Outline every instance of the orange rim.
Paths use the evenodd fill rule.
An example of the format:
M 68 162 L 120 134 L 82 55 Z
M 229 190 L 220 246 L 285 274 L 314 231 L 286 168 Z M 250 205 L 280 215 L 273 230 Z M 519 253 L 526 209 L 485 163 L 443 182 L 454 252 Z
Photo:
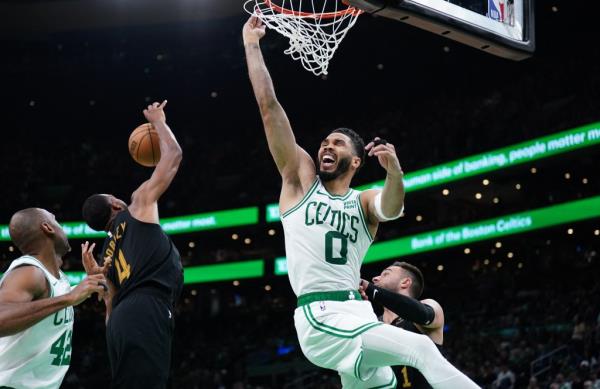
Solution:
M 355 16 L 360 15 L 362 11 L 350 6 L 346 9 L 339 11 L 335 12 L 319 13 L 314 13 L 298 11 L 291 10 L 277 5 L 270 0 L 264 0 L 265 4 L 275 11 L 282 14 L 287 15 L 298 17 L 303 17 L 319 19 L 332 19 L 338 17 L 345 16 L 350 14 Z

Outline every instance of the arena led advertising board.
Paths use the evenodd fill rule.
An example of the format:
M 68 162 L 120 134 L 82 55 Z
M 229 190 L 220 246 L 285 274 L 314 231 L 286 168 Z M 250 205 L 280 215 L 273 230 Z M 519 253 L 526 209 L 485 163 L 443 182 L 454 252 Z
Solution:
M 546 158 L 556 155 L 600 144 L 600 121 L 583 126 L 497 149 L 411 172 L 406 173 L 404 178 L 405 192 L 410 192 L 428 188 L 438 185 L 463 179 L 485 173 L 500 170 Z M 278 204 L 269 204 L 266 209 L 266 222 L 274 222 L 280 220 Z M 382 188 L 384 184 L 384 179 L 359 186 L 355 189 L 362 191 Z
M 161 226 L 167 234 L 179 234 L 246 225 L 254 224 L 258 223 L 258 217 L 259 211 L 258 207 L 249 207 L 245 208 L 235 209 L 166 218 L 162 218 L 160 221 Z M 64 222 L 62 226 L 67 236 L 74 239 L 91 238 L 102 238 L 106 236 L 105 232 L 94 231 L 82 221 L 76 222 Z M 0 225 L 0 241 L 6 241 L 10 240 L 8 225 Z
M 533 210 L 526 211 L 463 225 L 432 231 L 373 244 L 367 253 L 363 263 L 371 263 L 430 251 L 443 249 L 469 243 L 498 238 L 510 235 L 518 234 L 571 222 L 579 221 L 600 216 L 600 196 Z M 275 259 L 274 275 L 287 275 L 287 264 L 285 256 Z
M 572 222 L 593 218 L 600 217 L 600 196 L 513 214 L 468 224 L 432 231 L 373 244 L 364 259 L 364 263 L 371 263 L 409 255 L 448 248 L 464 244 L 503 237 Z M 259 259 L 230 263 L 207 265 L 185 268 L 184 273 L 185 283 L 190 284 L 231 280 L 260 277 L 264 276 L 264 260 Z M 274 259 L 274 275 L 287 275 L 287 262 L 285 257 L 279 257 Z M 85 272 L 65 272 L 72 285 L 78 284 L 85 276 Z
M 504 169 L 546 158 L 556 155 L 600 144 L 600 121 L 565 131 L 530 140 L 498 149 L 452 161 L 406 174 L 404 179 L 406 191 L 413 191 L 438 185 L 493 171 Z M 363 190 L 383 187 L 384 180 L 356 187 L 359 190 Z
M 364 263 L 368 263 L 429 251 L 452 247 L 463 244 L 502 237 L 567 223 L 588 219 L 600 216 L 600 197 L 585 199 L 529 211 L 521 212 L 478 222 L 424 233 L 413 236 L 405 237 L 380 243 L 373 245 L 366 255 Z
M 256 260 L 249 260 L 238 262 L 206 265 L 187 267 L 184 270 L 184 284 L 193 284 L 231 280 L 261 277 L 264 275 L 264 260 L 258 259 Z M 82 271 L 67 271 L 65 273 L 71 285 L 77 285 L 86 277 L 86 273 Z M 0 273 L 1 278 L 3 273 Z

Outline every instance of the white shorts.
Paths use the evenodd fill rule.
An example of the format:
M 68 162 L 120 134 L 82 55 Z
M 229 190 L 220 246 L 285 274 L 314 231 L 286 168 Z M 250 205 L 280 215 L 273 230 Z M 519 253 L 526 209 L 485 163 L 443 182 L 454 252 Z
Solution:
M 396 380 L 391 367 L 382 367 L 366 369 L 360 367 L 363 358 L 362 339 L 360 335 L 383 324 L 377 318 L 370 303 L 362 300 L 349 300 L 347 301 L 318 301 L 296 308 L 294 316 L 295 326 L 302 351 L 309 361 L 320 367 L 338 371 L 341 375 L 344 388 L 350 387 L 354 388 L 367 387 L 395 388 Z
M 476 384 L 458 370 L 444 358 L 429 337 L 379 322 L 369 302 L 360 300 L 360 295 L 355 291 L 338 291 L 308 293 L 297 298 L 300 305 L 295 311 L 294 320 L 301 349 L 309 361 L 320 367 L 339 371 L 344 389 L 372 388 L 391 389 L 396 388 L 396 379 L 390 366 L 401 365 L 411 366 L 419 370 L 434 389 L 462 389 L 479 388 Z

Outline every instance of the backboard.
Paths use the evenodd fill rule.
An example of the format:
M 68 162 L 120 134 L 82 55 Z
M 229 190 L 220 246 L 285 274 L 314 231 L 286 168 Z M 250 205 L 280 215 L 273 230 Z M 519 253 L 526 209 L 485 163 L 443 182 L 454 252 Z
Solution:
M 394 19 L 454 40 L 498 56 L 514 60 L 521 60 L 531 56 L 535 48 L 534 15 L 533 0 L 369 0 L 345 0 L 351 5 L 368 13 Z

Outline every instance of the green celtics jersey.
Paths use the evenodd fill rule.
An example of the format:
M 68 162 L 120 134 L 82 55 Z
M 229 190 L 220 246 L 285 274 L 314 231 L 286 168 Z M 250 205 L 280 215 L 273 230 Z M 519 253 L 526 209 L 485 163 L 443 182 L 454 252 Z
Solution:
M 281 215 L 285 233 L 285 243 L 289 277 L 292 288 L 297 295 L 320 291 L 357 290 L 360 282 L 360 266 L 372 240 L 366 221 L 366 215 L 361 205 L 360 198 L 361 192 L 351 189 L 343 196 L 332 195 L 328 193 L 318 177 L 300 203 Z
M 59 388 L 69 366 L 71 358 L 71 343 L 74 315 L 73 307 L 69 306 L 43 319 L 38 323 L 19 333 L 0 338 L 0 387 L 6 386 L 17 389 L 33 388 L 40 389 L 51 389 Z M 51 289 L 51 298 L 69 293 L 71 289 L 70 284 L 65 274 L 60 271 L 60 280 L 53 276 L 36 258 L 29 256 L 23 256 L 12 262 L 4 277 L 0 281 L 0 286 L 4 279 L 14 268 L 25 265 L 29 265 L 37 267 L 43 271 Z

